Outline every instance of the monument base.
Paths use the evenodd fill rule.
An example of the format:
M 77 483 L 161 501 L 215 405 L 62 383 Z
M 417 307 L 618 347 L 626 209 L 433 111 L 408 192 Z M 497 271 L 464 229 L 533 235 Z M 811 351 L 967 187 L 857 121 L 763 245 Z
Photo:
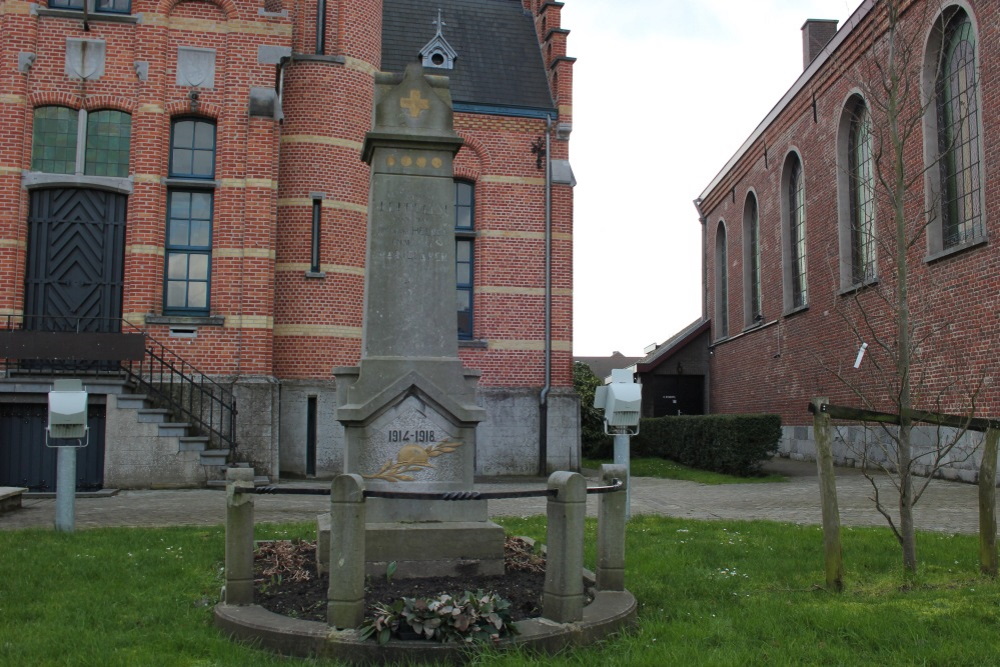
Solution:
M 505 534 L 502 527 L 490 521 L 454 521 L 450 522 L 396 523 L 371 523 L 367 524 L 365 541 L 366 575 L 384 576 L 390 563 L 396 563 L 395 578 L 414 578 L 438 576 L 492 576 L 504 574 L 504 546 Z M 326 513 L 317 516 L 317 567 L 319 574 L 328 571 L 330 556 L 330 514 Z

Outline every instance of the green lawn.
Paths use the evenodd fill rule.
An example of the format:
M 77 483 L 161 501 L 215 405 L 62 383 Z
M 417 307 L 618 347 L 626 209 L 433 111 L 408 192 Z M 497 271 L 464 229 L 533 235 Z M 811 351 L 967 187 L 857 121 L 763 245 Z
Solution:
M 630 463 L 630 475 L 637 477 L 650 477 L 690 481 L 706 484 L 734 484 L 772 482 L 778 482 L 785 481 L 785 476 L 773 474 L 756 477 L 739 477 L 687 467 L 681 464 L 661 458 L 631 458 Z M 602 463 L 611 463 L 611 460 L 582 459 L 582 467 L 597 469 Z
M 638 516 L 629 523 L 627 585 L 640 602 L 638 632 L 609 640 L 594 648 L 541 658 L 518 654 L 484 653 L 477 665 L 623 665 L 872 664 L 986 665 L 995 663 L 1000 652 L 1000 584 L 977 574 L 977 542 L 974 536 L 919 534 L 920 575 L 904 586 L 898 547 L 886 528 L 844 529 L 845 593 L 837 595 L 822 590 L 821 529 L 764 522 L 713 522 Z M 218 596 L 224 547 L 222 528 L 116 529 L 84 530 L 71 535 L 38 529 L 0 533 L 0 665 L 257 665 L 302 664 L 228 642 L 211 625 L 211 608 Z M 309 537 L 315 532 L 312 524 L 258 526 L 258 537 Z M 508 532 L 544 538 L 544 519 L 503 519 Z M 588 549 L 594 548 L 596 524 L 588 521 Z

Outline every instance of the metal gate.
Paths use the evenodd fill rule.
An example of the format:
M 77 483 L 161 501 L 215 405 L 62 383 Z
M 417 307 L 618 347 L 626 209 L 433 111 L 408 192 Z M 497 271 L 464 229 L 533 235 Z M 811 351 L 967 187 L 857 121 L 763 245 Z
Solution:
M 29 222 L 29 241 L 26 277 L 25 328 L 48 331 L 119 332 L 121 325 L 125 227 L 127 196 L 119 193 L 79 188 L 53 188 L 32 190 Z
M 55 491 L 56 485 L 57 451 L 45 445 L 45 427 L 47 423 L 47 403 L 16 404 L 0 403 L 0 486 L 26 487 L 33 491 Z M 78 449 L 76 489 L 81 492 L 103 488 L 105 424 L 105 405 L 89 405 L 88 410 L 89 442 L 87 447 Z

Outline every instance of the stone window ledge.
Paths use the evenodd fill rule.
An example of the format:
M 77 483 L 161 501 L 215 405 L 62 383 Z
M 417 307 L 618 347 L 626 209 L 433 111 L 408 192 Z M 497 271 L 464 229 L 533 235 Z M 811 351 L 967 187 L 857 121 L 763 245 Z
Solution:
M 188 316 L 166 315 L 146 315 L 145 320 L 146 324 L 189 326 L 223 326 L 225 321 L 225 316 Z
M 464 339 L 460 339 L 458 342 L 458 346 L 461 348 L 486 349 L 488 346 L 488 341 L 479 339 L 474 340 Z
M 924 258 L 924 262 L 930 264 L 984 245 L 988 242 L 986 236 L 982 236 L 934 253 Z
M 808 311 L 809 308 L 809 304 L 803 304 L 803 305 L 789 309 L 782 314 L 785 318 L 796 315 L 800 313 Z

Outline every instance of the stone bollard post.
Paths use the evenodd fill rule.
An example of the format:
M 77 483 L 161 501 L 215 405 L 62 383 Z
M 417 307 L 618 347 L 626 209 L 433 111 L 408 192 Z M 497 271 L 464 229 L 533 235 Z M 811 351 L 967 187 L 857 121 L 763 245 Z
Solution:
M 583 563 L 584 528 L 586 512 L 586 482 L 584 477 L 578 473 L 559 471 L 549 476 L 548 489 L 557 489 L 557 495 L 548 497 L 547 510 L 547 555 L 543 599 L 543 617 L 559 623 L 569 623 L 583 620 L 584 589 L 582 577 Z
M 364 617 L 365 539 L 365 520 L 364 485 L 362 477 L 356 474 L 342 474 L 334 478 L 331 489 L 329 584 L 327 621 L 330 626 L 343 629 L 361 627 Z
M 623 481 L 624 488 L 618 492 L 602 494 L 599 499 L 598 516 L 598 547 L 596 577 L 597 589 L 605 591 L 625 591 L 624 581 L 625 563 L 625 543 L 628 497 L 627 492 L 629 483 L 627 466 L 603 464 L 600 468 L 602 485 L 611 485 L 615 479 Z
M 245 605 L 252 604 L 254 599 L 253 545 L 254 541 L 254 498 L 252 493 L 237 493 L 235 489 L 254 489 L 254 470 L 250 468 L 229 468 L 226 473 L 227 487 L 226 502 L 227 506 L 226 523 L 225 570 L 225 603 L 233 605 Z

